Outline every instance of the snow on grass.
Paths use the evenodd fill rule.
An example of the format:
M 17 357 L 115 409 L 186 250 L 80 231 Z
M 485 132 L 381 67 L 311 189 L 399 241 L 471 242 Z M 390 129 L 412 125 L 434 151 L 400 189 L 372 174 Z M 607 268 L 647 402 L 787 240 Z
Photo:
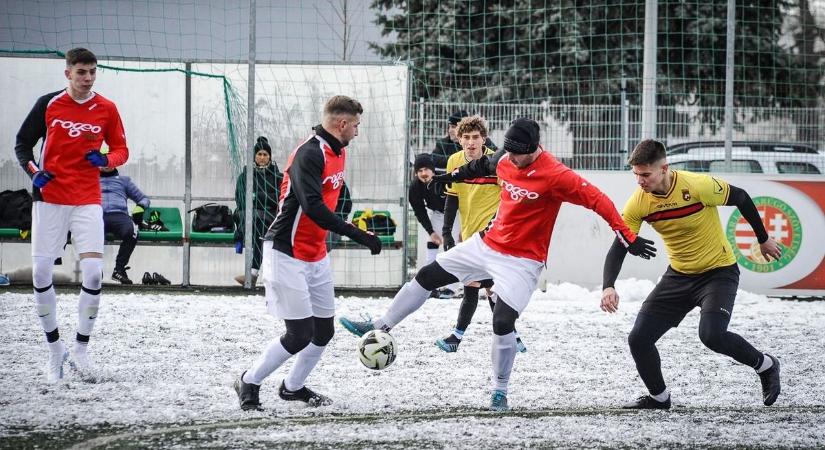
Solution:
M 257 413 L 240 412 L 231 383 L 252 362 L 269 341 L 282 334 L 283 324 L 267 315 L 262 297 L 145 294 L 105 295 L 90 348 L 101 375 L 99 384 L 82 383 L 67 367 L 67 378 L 59 385 L 46 384 L 43 369 L 47 352 L 30 294 L 0 293 L 0 439 L 66 430 L 176 427 L 188 424 L 261 420 L 261 424 L 208 430 L 178 438 L 184 448 L 202 439 L 222 447 L 284 444 L 422 446 L 508 445 L 617 446 L 659 445 L 770 446 L 825 446 L 825 383 L 822 348 L 825 337 L 825 302 L 791 302 L 740 292 L 730 329 L 782 361 L 783 392 L 774 408 L 762 407 L 759 380 L 752 370 L 703 347 L 697 335 L 698 309 L 659 342 L 664 374 L 673 395 L 673 411 L 629 413 L 608 410 L 645 393 L 625 342 L 639 306 L 653 286 L 650 281 L 624 280 L 617 285 L 622 298 L 619 312 L 611 315 L 599 311 L 600 292 L 565 283 L 549 286 L 546 293 L 537 292 L 517 325 L 529 351 L 516 357 L 509 398 L 515 411 L 509 415 L 465 414 L 460 411 L 483 410 L 489 402 L 491 313 L 482 301 L 458 353 L 444 354 L 433 343 L 449 331 L 460 301 L 432 299 L 392 331 L 400 347 L 397 361 L 385 371 L 371 371 L 360 365 L 355 352 L 357 339 L 340 327 L 307 385 L 333 398 L 333 406 L 314 410 L 279 400 L 276 389 L 291 363 L 275 372 L 262 386 L 261 399 L 268 411 Z M 378 317 L 387 307 L 389 300 L 348 297 L 337 299 L 338 314 L 357 318 L 362 311 Z M 58 305 L 62 339 L 71 344 L 76 327 L 76 295 L 60 295 Z M 328 415 L 379 415 L 373 418 L 350 421 L 322 417 Z

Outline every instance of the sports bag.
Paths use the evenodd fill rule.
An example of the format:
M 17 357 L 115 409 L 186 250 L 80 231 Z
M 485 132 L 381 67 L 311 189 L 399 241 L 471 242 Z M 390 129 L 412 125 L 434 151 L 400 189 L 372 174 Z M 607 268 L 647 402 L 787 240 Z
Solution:
M 17 228 L 23 230 L 30 230 L 32 218 L 32 198 L 28 191 L 23 189 L 15 191 L 7 190 L 0 193 L 0 228 Z
M 198 232 L 231 232 L 235 229 L 231 211 L 227 205 L 220 205 L 213 203 L 208 203 L 191 210 L 195 212 L 192 224 L 192 230 Z
M 394 220 L 386 214 L 381 212 L 375 212 L 371 209 L 366 209 L 359 215 L 353 219 L 352 223 L 357 227 L 364 231 L 368 231 L 380 236 L 393 236 L 396 230 L 396 224 Z

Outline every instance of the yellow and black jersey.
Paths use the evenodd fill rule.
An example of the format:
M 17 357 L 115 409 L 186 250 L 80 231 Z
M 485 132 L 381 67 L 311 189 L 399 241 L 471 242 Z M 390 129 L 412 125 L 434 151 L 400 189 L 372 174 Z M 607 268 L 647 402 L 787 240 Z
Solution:
M 461 183 L 452 183 L 446 191 L 447 195 L 457 196 L 459 200 L 459 212 L 461 223 L 461 240 L 466 240 L 475 233 L 484 229 L 492 218 L 498 208 L 500 198 L 500 188 L 495 175 L 466 180 Z M 469 162 L 462 150 L 451 155 L 447 163 L 447 174 Z M 483 154 L 492 155 L 495 151 L 485 146 Z
M 729 185 L 724 181 L 707 175 L 673 170 L 670 190 L 664 195 L 643 192 L 642 188 L 637 188 L 626 204 L 622 214 L 626 224 L 637 234 L 643 222 L 648 222 L 662 237 L 673 269 L 681 273 L 692 274 L 703 273 L 716 268 L 735 264 L 735 259 L 731 247 L 723 232 L 716 206 L 723 205 L 727 202 L 730 191 Z

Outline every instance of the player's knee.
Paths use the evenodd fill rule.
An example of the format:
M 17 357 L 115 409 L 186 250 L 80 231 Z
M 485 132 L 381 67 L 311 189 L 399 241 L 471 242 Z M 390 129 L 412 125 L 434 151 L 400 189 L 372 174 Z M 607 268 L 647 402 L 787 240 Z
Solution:
M 416 274 L 415 279 L 425 290 L 432 290 L 459 281 L 456 277 L 452 275 L 440 266 L 437 261 L 434 261 L 426 265 Z
M 32 275 L 33 285 L 35 289 L 48 287 L 52 284 L 54 265 L 54 257 L 33 257 Z
M 724 347 L 724 339 L 722 330 L 716 327 L 706 326 L 700 326 L 699 331 L 699 337 L 702 343 L 708 348 L 714 351 L 718 352 Z
M 515 322 L 518 317 L 518 313 L 503 301 L 497 303 L 493 313 L 493 330 L 495 334 L 501 336 L 506 335 L 515 331 Z
M 281 338 L 281 343 L 288 352 L 294 355 L 307 346 L 312 340 L 314 333 L 314 322 L 312 317 L 294 320 L 285 320 L 286 328 L 286 332 Z
M 439 249 L 440 246 L 437 244 L 433 242 L 427 242 L 427 249 Z
M 635 327 L 629 334 L 627 339 L 631 352 L 642 349 L 647 347 L 652 344 L 649 339 Z
M 312 339 L 312 343 L 320 347 L 326 346 L 331 340 L 334 334 L 334 318 L 330 317 L 331 318 L 314 318 L 314 333 Z
M 82 286 L 88 289 L 95 290 L 99 290 L 102 284 L 103 262 L 103 258 L 93 257 L 87 257 L 81 259 L 79 263 L 83 280 Z

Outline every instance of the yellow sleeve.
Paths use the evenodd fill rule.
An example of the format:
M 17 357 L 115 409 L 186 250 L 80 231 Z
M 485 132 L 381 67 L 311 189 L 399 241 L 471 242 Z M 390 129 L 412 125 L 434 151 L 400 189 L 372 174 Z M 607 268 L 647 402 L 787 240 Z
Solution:
M 697 174 L 695 180 L 695 184 L 691 187 L 695 189 L 700 201 L 707 206 L 715 206 L 724 205 L 728 199 L 730 191 L 730 187 L 728 183 L 723 180 L 704 174 Z
M 447 163 L 446 169 L 446 173 L 451 173 L 460 166 L 457 163 L 459 160 L 453 157 L 463 152 L 459 151 L 450 156 Z M 450 183 L 451 184 L 447 184 L 446 191 L 445 191 L 447 195 L 458 196 L 458 193 L 456 189 L 454 184 Z
M 638 234 L 642 224 L 642 217 L 644 217 L 644 212 L 640 210 L 639 203 L 639 191 L 637 190 L 627 201 L 622 212 L 622 218 L 625 223 L 634 233 Z

